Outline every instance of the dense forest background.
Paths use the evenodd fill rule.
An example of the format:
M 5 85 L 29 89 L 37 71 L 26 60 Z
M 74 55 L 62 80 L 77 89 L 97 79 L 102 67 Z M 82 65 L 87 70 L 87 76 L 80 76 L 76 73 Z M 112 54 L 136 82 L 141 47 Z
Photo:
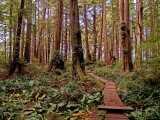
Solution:
M 104 120 L 106 113 L 103 111 L 100 112 L 96 110 L 96 106 L 103 103 L 102 97 L 103 84 L 87 75 L 87 70 L 90 70 L 99 76 L 116 83 L 117 87 L 117 91 L 125 105 L 133 106 L 134 111 L 126 114 L 129 119 L 146 120 L 153 119 L 157 120 L 160 119 L 160 30 L 160 0 L 0 0 L 0 88 L 0 119 L 50 119 L 54 118 L 58 120 L 67 119 L 83 119 L 88 120 L 90 115 L 95 120 Z
M 159 27 L 159 19 L 160 15 L 159 11 L 159 1 L 155 0 L 150 1 L 144 0 L 142 1 L 130 0 L 129 3 L 121 4 L 121 1 L 114 0 L 112 1 L 94 1 L 89 0 L 87 1 L 79 1 L 79 13 L 80 23 L 82 38 L 82 44 L 84 55 L 86 60 L 91 61 L 100 60 L 105 61 L 106 65 L 112 64 L 114 60 L 118 61 L 127 60 L 126 64 L 131 64 L 130 61 L 134 65 L 130 65 L 130 71 L 133 67 L 138 68 L 140 64 L 144 61 L 159 55 Z M 66 60 L 71 61 L 71 57 L 72 47 L 71 48 L 72 40 L 71 42 L 70 12 L 69 1 L 59 1 L 45 0 L 41 1 L 35 0 L 30 1 L 26 0 L 24 4 L 24 8 L 22 10 L 23 15 L 20 39 L 20 46 L 19 53 L 20 59 L 24 58 L 28 62 L 32 62 L 36 60 L 43 65 L 47 63 L 51 60 L 51 54 L 55 51 L 59 51 L 65 54 Z M 1 54 L 1 62 L 5 62 L 12 61 L 14 54 L 15 44 L 16 40 L 17 28 L 17 20 L 18 12 L 20 12 L 19 5 L 20 7 L 20 1 L 17 0 L 13 1 L 9 1 L 1 1 L 1 15 L 0 13 L 1 21 L 1 42 L 0 40 L 1 48 L 0 46 Z M 123 27 L 126 27 L 124 31 L 120 29 Z M 124 56 L 126 50 L 126 59 Z M 123 70 L 126 71 L 125 69 L 129 69 L 124 67 Z M 125 31 L 128 34 L 124 34 Z

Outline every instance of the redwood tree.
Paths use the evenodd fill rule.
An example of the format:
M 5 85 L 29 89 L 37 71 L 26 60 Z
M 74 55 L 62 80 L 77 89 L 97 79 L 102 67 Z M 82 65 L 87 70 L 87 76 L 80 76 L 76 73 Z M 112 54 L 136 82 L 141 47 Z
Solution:
M 104 58 L 106 66 L 109 65 L 108 52 L 108 47 L 107 34 L 107 30 L 106 17 L 106 0 L 103 0 L 103 9 L 102 7 L 103 11 L 103 27 L 104 41 Z
M 56 15 L 57 19 L 56 17 L 56 26 L 55 41 L 55 45 L 54 49 L 55 51 L 59 51 L 60 49 L 61 34 L 62 30 L 63 15 L 63 0 L 58 0 L 57 17 Z
M 137 17 L 138 23 L 137 21 L 138 25 L 137 23 L 138 35 L 138 44 L 137 48 L 138 46 L 137 51 L 137 55 L 136 58 L 137 56 L 136 60 L 137 59 L 136 66 L 138 68 L 139 68 L 142 62 L 142 51 L 141 47 L 142 41 L 142 24 L 143 12 L 142 3 L 143 5 L 143 0 L 138 0 L 137 3 Z
M 83 55 L 82 43 L 81 36 L 80 26 L 79 19 L 79 15 L 78 0 L 70 0 L 70 13 L 71 11 L 70 20 L 71 33 L 72 49 L 72 75 L 74 76 L 78 76 L 81 80 L 82 78 L 85 74 L 84 58 Z
M 93 57 L 93 61 L 96 61 L 96 57 L 97 45 L 97 38 L 96 25 L 96 6 L 94 2 L 94 6 L 93 10 L 94 8 L 93 21 L 93 38 L 94 44 Z
M 25 0 L 21 0 L 20 9 L 20 10 L 18 14 L 17 30 L 15 45 L 15 48 L 13 52 L 14 52 L 13 60 L 10 66 L 9 75 L 12 75 L 18 66 L 18 71 L 21 72 L 21 65 L 19 59 L 20 44 L 21 29 L 22 24 L 23 12 Z
M 132 66 L 131 59 L 131 55 L 130 40 L 130 36 L 129 21 L 129 0 L 121 0 L 119 1 L 120 17 L 120 35 L 121 49 L 121 53 L 122 67 L 122 71 L 124 72 L 131 71 L 133 67 Z M 124 11 L 125 9 L 125 13 Z
M 26 42 L 25 49 L 24 58 L 28 64 L 30 62 L 30 58 L 31 54 L 30 56 L 31 52 L 31 31 L 32 33 L 31 29 L 32 19 L 31 20 L 32 10 L 32 0 L 28 0 L 27 3 L 27 7 L 28 11 L 27 16 L 27 29 L 26 38 Z
M 88 30 L 87 17 L 86 7 L 86 3 L 84 3 L 84 16 L 85 30 L 85 37 L 86 51 L 86 59 L 90 61 L 91 61 L 91 57 L 89 48 L 88 37 Z

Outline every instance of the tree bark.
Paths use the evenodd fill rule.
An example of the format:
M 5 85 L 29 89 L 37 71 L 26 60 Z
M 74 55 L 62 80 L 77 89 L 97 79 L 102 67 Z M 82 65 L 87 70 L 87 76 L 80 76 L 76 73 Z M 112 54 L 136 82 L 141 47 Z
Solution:
M 108 52 L 108 47 L 107 34 L 107 30 L 106 17 L 106 0 L 103 0 L 103 27 L 104 41 L 104 58 L 106 66 L 109 65 Z
M 25 26 L 26 24 L 24 19 L 22 25 L 22 32 L 21 39 L 21 43 L 20 47 L 21 45 L 20 50 L 20 58 L 23 58 L 24 52 L 24 48 L 25 40 L 24 42 L 25 38 Z
M 67 8 L 65 11 L 65 42 L 64 40 L 65 44 L 65 49 L 64 47 L 65 51 L 64 49 L 65 53 L 65 57 L 67 61 L 67 55 L 68 41 L 67 42 L 68 35 L 67 37 L 68 33 L 68 29 L 67 22 L 68 17 Z
M 12 57 L 12 22 L 13 24 L 12 20 L 13 12 L 12 13 L 13 9 L 13 5 L 14 4 L 10 3 L 10 18 L 11 16 L 9 23 L 10 24 L 9 31 L 9 37 L 10 35 L 9 39 L 10 37 L 9 48 L 10 48 L 9 51 L 9 60 L 11 63 Z
M 34 15 L 34 19 L 33 32 L 33 51 L 34 57 L 38 58 L 37 53 L 37 40 L 36 42 L 37 38 L 37 23 L 36 14 L 37 10 L 36 9 L 36 5 L 35 7 Z M 35 0 L 35 4 L 36 4 L 36 0 Z
M 82 43 L 81 36 L 80 26 L 79 19 L 79 15 L 78 0 L 70 0 L 70 10 L 71 14 L 70 19 L 71 29 L 71 33 L 72 49 L 72 74 L 73 76 L 77 76 L 81 79 L 83 79 L 83 77 L 85 74 L 84 58 L 83 55 Z
M 124 22 L 124 0 L 119 0 L 119 14 L 120 18 L 119 16 L 120 20 L 120 24 L 119 22 L 120 26 L 119 24 L 120 30 L 119 29 L 120 35 L 120 53 L 121 57 L 120 55 L 122 63 L 124 61 L 123 52 L 123 47 L 122 40 L 123 42 L 122 36 L 121 23 Z M 123 66 L 122 67 L 123 69 Z
M 91 61 L 91 57 L 89 48 L 88 37 L 88 30 L 87 17 L 86 7 L 86 3 L 84 3 L 84 16 L 85 30 L 85 36 L 86 50 L 86 59 L 90 61 Z
M 5 61 L 6 63 L 7 53 L 7 46 L 6 35 L 7 37 L 6 32 L 7 32 L 6 29 L 6 24 L 5 22 L 4 35 L 4 43 L 5 53 L 4 58 L 5 56 Z
M 117 27 L 116 32 L 116 58 L 118 62 L 119 60 L 119 36 L 118 31 L 119 33 L 118 29 L 118 25 Z
M 19 60 L 19 55 L 20 45 L 19 47 L 20 43 L 21 29 L 22 24 L 23 12 L 25 0 L 21 0 L 20 8 L 20 12 L 18 14 L 18 18 L 17 29 L 17 33 L 16 37 L 15 46 L 16 50 L 15 48 L 14 53 L 13 60 L 10 66 L 9 75 L 11 76 L 13 74 L 17 67 L 18 65 L 18 71 L 21 72 L 21 66 Z
M 94 9 L 93 22 L 93 38 L 94 44 L 93 57 L 93 61 L 96 61 L 96 57 L 97 45 L 97 38 L 96 25 L 96 6 L 94 2 L 94 8 L 92 9 Z
M 43 60 L 43 33 L 45 26 L 45 17 L 46 11 L 46 7 L 42 5 L 43 13 L 42 19 L 43 23 L 42 21 L 41 26 L 39 31 L 39 35 L 38 38 L 39 36 L 38 47 L 38 57 L 39 63 L 42 63 L 42 65 L 44 61 Z M 45 4 L 45 2 L 42 3 Z
M 98 59 L 99 61 L 102 54 L 102 42 L 103 28 L 103 9 L 101 12 L 102 16 L 101 14 L 100 28 L 100 37 L 98 51 Z
M 137 53 L 137 66 L 135 67 L 139 68 L 141 66 L 142 60 L 142 51 L 141 47 L 142 43 L 142 25 L 143 25 L 142 21 L 143 17 L 142 19 L 143 15 L 143 0 L 138 0 L 137 4 L 137 8 L 138 16 L 137 14 L 138 19 L 138 23 L 137 27 L 138 31 L 138 44 L 137 48 L 138 46 Z
M 113 13 L 113 4 L 112 0 L 111 1 L 111 8 L 112 22 L 112 33 L 111 44 L 110 57 L 110 61 L 112 65 L 114 62 L 114 56 L 115 58 L 114 53 L 114 26 Z
M 31 34 L 32 30 L 31 32 L 32 21 L 31 17 L 32 13 L 32 0 L 28 0 L 27 3 L 28 14 L 27 15 L 27 27 L 26 40 L 25 49 L 24 58 L 27 63 L 31 62 L 30 61 L 31 55 Z
M 56 27 L 55 40 L 55 45 L 54 50 L 56 51 L 60 51 L 60 47 L 61 37 L 62 28 L 63 16 L 63 0 L 58 0 L 58 5 L 57 12 L 56 25 L 57 23 Z
M 48 4 L 48 18 L 47 31 L 48 44 L 47 47 L 47 56 L 46 61 L 47 63 L 50 59 L 50 48 L 51 40 L 50 33 L 51 35 L 50 31 L 51 33 L 50 26 L 50 6 Z

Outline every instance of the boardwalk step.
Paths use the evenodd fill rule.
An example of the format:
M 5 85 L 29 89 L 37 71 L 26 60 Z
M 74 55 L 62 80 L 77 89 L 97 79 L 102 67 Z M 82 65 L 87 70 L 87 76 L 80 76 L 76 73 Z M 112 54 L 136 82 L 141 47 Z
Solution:
M 128 111 L 132 111 L 135 110 L 131 107 L 123 106 L 100 106 L 99 104 L 98 109 L 101 110 L 107 110 L 109 112 L 119 113 Z

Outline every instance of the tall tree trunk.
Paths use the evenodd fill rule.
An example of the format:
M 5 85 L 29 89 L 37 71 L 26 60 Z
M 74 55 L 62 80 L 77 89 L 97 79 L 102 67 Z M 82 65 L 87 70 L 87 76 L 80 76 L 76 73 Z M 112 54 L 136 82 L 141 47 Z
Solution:
M 64 39 L 65 45 L 65 51 L 64 49 L 65 53 L 65 57 L 67 61 L 67 55 L 68 41 L 67 40 L 68 36 L 67 38 L 68 33 L 68 29 L 67 22 L 68 17 L 67 8 L 65 11 L 65 41 Z
M 146 60 L 150 59 L 149 58 L 149 52 L 147 46 L 146 46 L 145 50 L 146 48 L 145 53 Z M 148 28 L 146 28 L 146 42 L 148 38 Z
M 81 36 L 80 26 L 79 19 L 79 15 L 78 0 L 70 0 L 70 8 L 71 14 L 70 18 L 71 28 L 71 33 L 72 49 L 72 74 L 73 76 L 77 76 L 81 79 L 83 79 L 83 77 L 85 74 L 84 58 L 83 55 L 82 43 Z
M 50 59 L 50 46 L 51 42 L 50 31 L 51 33 L 50 26 L 50 7 L 48 5 L 48 20 L 47 33 L 48 42 L 47 51 L 47 58 L 46 62 L 48 62 Z
M 119 52 L 120 48 L 120 31 L 119 33 L 120 29 L 119 30 L 120 22 L 120 16 L 119 15 L 120 11 L 119 4 L 119 0 L 117 2 L 117 21 L 118 23 L 116 33 L 117 31 L 116 35 L 117 33 L 116 47 L 116 51 L 117 55 L 116 53 L 117 57 L 116 55 L 117 61 L 120 61 L 120 50 Z
M 108 47 L 107 34 L 107 30 L 106 17 L 106 0 L 103 0 L 103 27 L 104 41 L 104 58 L 106 66 L 109 65 L 108 52 Z
M 20 50 L 20 58 L 23 58 L 24 48 L 24 46 L 25 42 L 24 44 L 25 36 L 25 26 L 26 24 L 24 19 L 22 25 L 22 32 L 21 39 L 21 43 L 20 47 L 21 45 Z
M 93 61 L 96 61 L 96 57 L 97 45 L 97 38 L 96 25 L 96 6 L 94 2 L 94 9 L 93 22 L 93 38 L 94 44 L 93 57 Z
M 45 61 L 45 33 L 43 29 L 42 36 L 42 67 L 44 67 Z M 45 25 L 44 28 L 45 30 Z M 45 8 L 45 10 L 46 10 L 46 9 Z M 44 20 L 45 20 L 45 19 L 44 18 Z
M 110 61 L 113 65 L 114 61 L 114 26 L 113 13 L 113 4 L 112 0 L 111 1 L 111 8 L 112 22 L 112 33 L 111 44 L 110 57 Z
M 100 28 L 100 37 L 98 51 L 98 59 L 99 61 L 102 54 L 102 41 L 103 27 L 103 9 L 101 12 L 102 16 L 101 14 Z
M 31 17 L 32 13 L 32 0 L 28 0 L 27 3 L 28 14 L 27 15 L 27 27 L 26 40 L 25 49 L 24 58 L 28 64 L 30 62 L 31 54 L 31 31 L 32 33 L 31 29 L 32 21 Z
M 137 18 L 138 16 L 138 23 L 137 27 L 138 31 L 138 47 L 137 51 L 138 49 L 137 54 L 137 66 L 135 67 L 139 68 L 142 62 L 142 51 L 141 47 L 142 41 L 142 24 L 143 10 L 143 0 L 138 0 L 137 5 L 138 13 Z
M 37 35 L 36 37 L 37 33 L 37 22 L 36 15 L 37 9 L 36 4 L 37 0 L 35 0 L 35 6 L 34 10 L 35 8 L 34 15 L 34 19 L 33 32 L 33 43 L 32 41 L 33 45 L 33 53 L 34 57 L 38 58 L 37 53 L 37 41 L 36 43 Z
M 119 36 L 118 34 L 119 30 L 118 32 L 118 27 L 117 25 L 116 34 L 116 58 L 118 62 L 119 60 Z
M 44 62 L 41 60 L 43 60 L 42 56 L 43 58 L 42 52 L 43 54 L 43 33 L 45 26 L 45 17 L 46 11 L 46 7 L 42 5 L 43 11 L 42 21 L 43 21 L 41 24 L 40 30 L 39 31 L 39 35 L 38 48 L 38 57 L 39 63 L 40 63 Z M 42 3 L 45 4 L 45 2 Z
M 13 30 L 14 34 L 13 39 L 13 57 L 14 55 L 15 57 L 14 52 L 16 48 L 15 45 L 16 47 L 15 43 L 16 45 L 16 41 L 17 29 L 17 22 L 18 21 L 14 20 L 14 26 Z
M 89 48 L 88 37 L 88 30 L 87 17 L 86 7 L 86 3 L 84 3 L 84 16 L 85 30 L 85 37 L 86 51 L 86 59 L 90 61 L 91 61 L 91 57 Z
M 9 48 L 10 48 L 9 51 L 9 60 L 11 63 L 12 57 L 12 19 L 13 11 L 12 13 L 13 9 L 13 5 L 14 4 L 10 3 L 10 18 L 9 25 L 10 23 L 9 32 L 9 37 L 10 35 L 9 39 L 10 37 Z
M 126 12 L 125 12 L 124 17 L 126 25 L 126 31 L 125 29 L 126 33 L 126 39 L 125 40 L 126 44 L 127 48 L 126 46 L 128 52 L 126 53 L 128 53 L 127 56 L 127 66 L 126 66 L 130 73 L 133 69 L 132 60 L 131 56 L 132 57 L 131 51 L 132 53 L 131 48 L 130 33 L 129 18 L 130 18 L 129 15 L 129 0 L 125 0 L 125 11 L 128 11 Z
M 119 29 L 120 35 L 120 44 L 121 56 L 122 66 L 122 70 L 123 72 L 125 68 L 124 64 L 125 66 L 124 52 L 123 53 L 124 49 L 123 51 L 124 47 L 123 49 L 124 46 L 123 45 L 125 41 L 125 30 L 124 15 L 124 0 L 119 0 L 119 9 L 120 23 L 119 27 L 120 25 L 120 31 Z
M 65 37 L 63 36 L 63 29 L 62 29 L 62 32 L 61 32 L 61 53 L 63 53 L 63 44 L 64 44 L 64 39 L 63 39 Z M 63 28 L 63 27 L 62 27 Z
M 57 24 L 56 26 L 55 41 L 55 48 L 54 46 L 55 51 L 60 51 L 60 47 L 61 35 L 62 29 L 63 15 L 63 0 L 58 0 L 57 16 L 56 20 L 57 22 L 55 23 Z
M 137 52 L 137 37 L 135 27 L 134 28 L 134 32 L 135 40 L 134 44 L 135 50 L 135 66 L 136 68 L 136 64 Z
M 7 32 L 6 29 L 6 24 L 5 22 L 4 35 L 4 42 L 5 54 L 5 60 L 6 62 L 7 54 L 7 46 L 6 35 L 7 37 L 6 32 Z
M 122 67 L 122 71 L 124 72 L 128 72 L 132 70 L 133 68 L 131 58 L 131 52 L 130 39 L 130 35 L 129 20 L 129 0 L 121 0 L 119 1 L 120 13 L 120 35 L 121 49 L 121 53 Z M 125 9 L 125 13 L 124 11 Z
M 19 62 L 19 55 L 20 45 L 19 47 L 20 43 L 21 30 L 22 22 L 23 12 L 25 0 L 21 0 L 20 8 L 20 12 L 18 14 L 18 18 L 17 29 L 17 33 L 16 37 L 15 46 L 16 50 L 15 48 L 14 53 L 13 60 L 10 66 L 9 75 L 12 75 L 16 69 L 18 65 L 18 71 L 21 72 L 21 66 Z
M 157 41 L 155 37 L 156 33 L 155 28 L 155 20 L 156 22 L 155 18 L 155 14 L 156 10 L 155 11 L 156 7 L 155 8 L 156 4 L 155 0 L 152 0 L 152 5 L 151 3 L 152 7 L 152 14 L 151 12 L 152 16 L 152 20 L 151 18 L 152 22 L 151 27 L 151 35 L 154 42 L 158 42 Z M 152 48 L 152 57 L 156 57 L 157 55 L 157 46 L 154 45 Z
M 70 24 L 69 35 L 69 39 L 68 43 L 69 41 L 68 45 L 69 49 L 68 47 L 69 53 L 68 57 L 69 55 L 68 60 L 69 61 L 71 61 L 70 57 L 71 59 L 71 45 L 72 47 L 71 38 L 71 26 Z M 71 17 L 70 16 L 70 18 L 71 18 Z

